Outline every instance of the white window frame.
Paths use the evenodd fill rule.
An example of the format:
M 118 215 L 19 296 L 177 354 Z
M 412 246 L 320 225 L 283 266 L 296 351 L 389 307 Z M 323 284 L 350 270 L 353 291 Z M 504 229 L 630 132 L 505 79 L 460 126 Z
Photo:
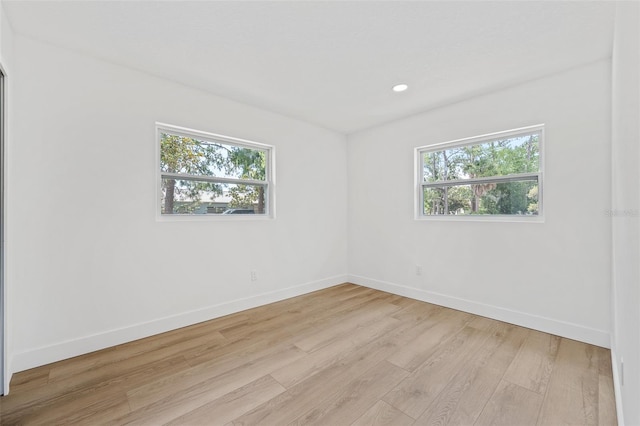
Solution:
M 161 221 L 224 220 L 267 220 L 275 218 L 275 146 L 248 140 L 162 123 L 156 122 L 156 133 L 155 137 L 156 153 L 156 161 L 155 165 L 156 171 L 157 195 L 155 204 L 156 214 L 156 220 Z M 161 172 L 161 133 L 168 133 L 174 135 L 192 138 L 206 142 L 221 143 L 245 148 L 262 150 L 266 152 L 265 165 L 265 181 L 257 180 L 172 173 Z M 188 178 L 186 179 L 217 183 L 259 185 L 265 186 L 265 214 L 161 214 L 162 190 L 162 177 Z
M 465 138 L 434 144 L 414 148 L 415 203 L 414 208 L 415 220 L 460 221 L 516 222 L 544 223 L 543 194 L 544 155 L 544 124 L 530 126 Z M 443 182 L 460 183 L 461 179 L 448 181 L 430 182 L 423 182 L 424 163 L 424 153 L 441 151 L 446 149 L 474 145 L 512 137 L 528 135 L 534 133 L 539 133 L 538 149 L 539 153 L 539 168 L 537 173 L 523 173 L 484 178 L 470 179 L 463 180 L 468 183 L 491 182 L 499 183 L 537 177 L 538 187 L 538 215 L 424 215 L 424 188 L 430 186 L 442 186 Z

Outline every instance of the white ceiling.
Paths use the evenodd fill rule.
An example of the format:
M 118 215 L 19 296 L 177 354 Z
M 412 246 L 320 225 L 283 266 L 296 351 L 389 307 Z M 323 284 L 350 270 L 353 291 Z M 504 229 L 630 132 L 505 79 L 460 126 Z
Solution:
M 343 133 L 349 133 L 483 93 L 611 56 L 615 2 L 549 1 L 409 1 L 266 1 L 256 2 L 234 1 L 21 1 L 3 0 L 5 11 L 15 32 L 192 86 L 222 96 L 310 122 Z M 399 82 L 410 84 L 407 93 L 393 93 L 390 87 Z

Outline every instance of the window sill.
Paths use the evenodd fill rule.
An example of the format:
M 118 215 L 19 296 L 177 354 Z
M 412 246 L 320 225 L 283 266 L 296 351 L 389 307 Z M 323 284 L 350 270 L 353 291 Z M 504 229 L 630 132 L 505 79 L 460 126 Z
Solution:
M 441 215 L 425 216 L 421 215 L 414 218 L 417 221 L 434 221 L 457 222 L 498 222 L 502 223 L 506 222 L 523 223 L 544 223 L 545 221 L 544 216 L 518 216 L 496 215 L 486 216 L 464 215 Z
M 242 221 L 258 221 L 275 220 L 275 215 L 223 215 L 215 215 L 211 214 L 207 215 L 202 214 L 200 215 L 192 214 L 194 215 L 183 214 L 179 215 L 156 215 L 156 222 L 212 222 L 221 221 L 225 222 Z

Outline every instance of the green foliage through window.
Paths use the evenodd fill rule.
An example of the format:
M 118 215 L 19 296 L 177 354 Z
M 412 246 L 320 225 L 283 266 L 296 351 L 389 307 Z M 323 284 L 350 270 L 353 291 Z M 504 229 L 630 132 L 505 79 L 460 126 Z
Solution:
M 421 214 L 425 216 L 444 215 L 528 215 L 533 216 L 539 214 L 540 158 L 542 127 L 538 126 L 484 138 L 476 138 L 466 143 L 452 142 L 444 149 L 439 150 L 427 148 L 418 149 L 421 187 Z
M 266 214 L 268 209 L 269 171 L 270 147 L 252 146 L 248 143 L 237 144 L 220 137 L 203 137 L 198 134 L 192 135 L 184 131 L 175 131 L 171 128 L 157 127 L 160 147 L 160 166 L 162 199 L 160 208 L 163 215 L 174 214 L 220 214 L 228 211 L 257 214 Z

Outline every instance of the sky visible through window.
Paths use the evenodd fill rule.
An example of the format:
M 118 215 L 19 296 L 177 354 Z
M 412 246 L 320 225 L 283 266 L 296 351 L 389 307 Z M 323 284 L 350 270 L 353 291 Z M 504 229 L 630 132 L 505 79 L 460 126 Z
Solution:
M 422 215 L 539 215 L 539 199 L 540 143 L 541 131 L 533 132 L 466 145 L 456 146 L 439 150 L 421 150 L 422 183 Z
M 221 213 L 230 208 L 250 210 L 264 214 L 267 158 L 267 150 L 235 145 L 217 141 L 209 141 L 187 136 L 162 132 L 160 136 L 161 152 L 160 167 L 162 176 L 162 198 L 161 209 L 163 214 L 196 214 Z

